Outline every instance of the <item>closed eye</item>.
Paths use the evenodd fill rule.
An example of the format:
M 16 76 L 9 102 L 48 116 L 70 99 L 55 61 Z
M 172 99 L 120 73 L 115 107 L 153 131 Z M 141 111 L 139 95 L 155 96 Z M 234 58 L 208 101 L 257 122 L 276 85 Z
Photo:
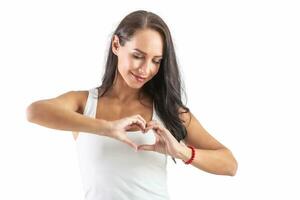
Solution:
M 159 64 L 161 63 L 161 60 L 157 61 L 154 61 L 154 63 Z
M 133 55 L 133 58 L 138 59 L 142 59 L 144 58 L 139 56 Z M 161 62 L 161 60 L 157 61 L 152 61 L 156 64 L 160 64 Z
M 142 57 L 138 57 L 140 56 L 133 55 L 134 58 L 139 59 L 144 58 Z

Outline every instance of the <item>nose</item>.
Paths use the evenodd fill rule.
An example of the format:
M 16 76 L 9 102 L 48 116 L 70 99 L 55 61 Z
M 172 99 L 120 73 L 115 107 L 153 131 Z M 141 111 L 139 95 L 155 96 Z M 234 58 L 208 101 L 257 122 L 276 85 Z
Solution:
M 139 67 L 138 72 L 141 74 L 139 75 L 144 75 L 144 76 L 148 75 L 151 67 L 151 60 L 149 61 L 142 62 L 144 63 Z

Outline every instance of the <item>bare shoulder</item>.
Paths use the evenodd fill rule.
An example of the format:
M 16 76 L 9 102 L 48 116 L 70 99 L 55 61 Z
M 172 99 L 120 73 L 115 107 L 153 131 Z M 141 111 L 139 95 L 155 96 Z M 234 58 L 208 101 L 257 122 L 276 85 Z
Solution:
M 64 93 L 52 99 L 47 100 L 50 101 L 54 101 L 63 105 L 65 106 L 63 107 L 67 107 L 70 109 L 79 113 L 83 114 L 84 106 L 85 108 L 86 101 L 88 97 L 88 91 L 86 90 L 73 90 Z

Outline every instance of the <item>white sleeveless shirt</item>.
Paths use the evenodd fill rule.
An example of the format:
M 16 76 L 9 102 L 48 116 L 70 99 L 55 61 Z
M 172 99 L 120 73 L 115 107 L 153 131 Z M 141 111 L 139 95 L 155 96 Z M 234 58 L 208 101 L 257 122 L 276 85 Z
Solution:
M 85 200 L 169 200 L 167 184 L 167 155 L 151 151 L 145 151 L 141 150 L 137 152 L 127 144 L 112 138 L 85 132 L 80 132 L 75 142 L 78 155 L 78 159 L 82 182 Z M 149 130 L 145 135 L 140 131 L 135 131 L 127 132 L 128 138 L 137 144 L 155 144 L 155 136 L 153 130 Z M 98 100 L 98 92 L 97 88 L 90 89 L 86 105 L 83 114 L 95 119 Z M 153 119 L 160 121 L 153 106 Z

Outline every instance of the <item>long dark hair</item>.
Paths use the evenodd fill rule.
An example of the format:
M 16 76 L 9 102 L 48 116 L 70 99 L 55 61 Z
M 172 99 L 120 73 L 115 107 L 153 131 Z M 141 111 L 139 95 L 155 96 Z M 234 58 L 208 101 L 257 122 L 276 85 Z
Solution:
M 142 10 L 138 10 L 127 15 L 120 23 L 114 32 L 112 36 L 106 63 L 106 67 L 101 86 L 97 87 L 98 91 L 98 98 L 104 95 L 107 90 L 112 86 L 116 75 L 117 63 L 118 58 L 112 51 L 112 46 L 113 36 L 116 35 L 119 37 L 120 45 L 124 46 L 126 42 L 130 40 L 136 31 L 142 29 L 149 28 L 159 32 L 163 38 L 164 43 L 163 56 L 158 73 L 139 90 L 152 98 L 154 102 L 154 106 L 157 114 L 163 122 L 165 126 L 172 134 L 176 139 L 179 142 L 186 137 L 187 133 L 186 129 L 183 124 L 183 121 L 180 119 L 179 114 L 189 112 L 189 110 L 182 102 L 182 92 L 185 92 L 182 83 L 171 36 L 169 29 L 165 22 L 157 15 L 151 12 Z M 174 162 L 176 163 L 175 159 L 173 158 Z M 181 113 L 179 110 L 181 107 Z

